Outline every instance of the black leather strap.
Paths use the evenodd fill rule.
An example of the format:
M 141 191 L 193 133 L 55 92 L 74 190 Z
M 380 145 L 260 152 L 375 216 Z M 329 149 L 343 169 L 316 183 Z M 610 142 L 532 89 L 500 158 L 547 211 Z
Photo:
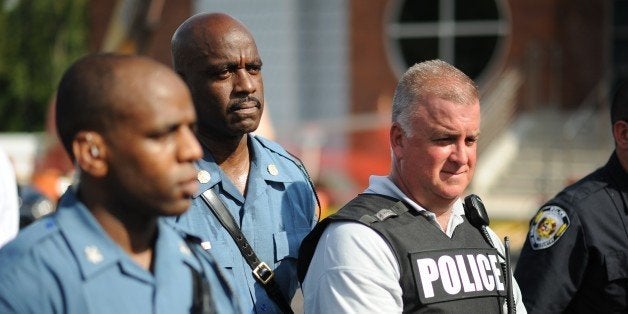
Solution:
M 256 279 L 264 288 L 268 295 L 284 313 L 292 314 L 293 312 L 289 304 L 282 295 L 278 285 L 274 278 L 274 272 L 267 264 L 259 260 L 252 248 L 233 217 L 213 189 L 209 189 L 202 194 L 202 198 L 231 236 L 237 245 L 242 255 L 252 270 L 253 275 Z
M 211 297 L 211 293 L 210 288 L 207 282 L 203 279 L 203 275 L 191 266 L 190 265 L 190 269 L 192 273 L 193 287 L 193 298 L 192 307 L 190 312 L 196 314 L 211 314 L 216 313 Z
M 318 207 L 318 219 L 320 219 L 322 212 L 322 208 L 318 194 L 316 190 L 314 182 L 313 182 L 311 177 L 308 172 L 303 163 L 298 157 L 291 153 L 287 151 L 286 152 L 294 159 L 292 160 L 291 160 L 300 170 L 305 177 L 308 182 L 313 193 Z

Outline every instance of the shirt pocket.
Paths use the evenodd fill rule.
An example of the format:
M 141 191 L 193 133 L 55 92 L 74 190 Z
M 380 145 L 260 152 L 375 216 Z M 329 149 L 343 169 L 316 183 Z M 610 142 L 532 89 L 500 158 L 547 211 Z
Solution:
M 211 247 L 208 251 L 214 258 L 218 265 L 224 268 L 231 269 L 233 268 L 235 263 L 234 259 L 226 242 L 221 242 L 217 241 L 212 243 L 211 242 Z
M 274 245 L 275 253 L 275 263 L 279 262 L 287 258 L 293 259 L 297 260 L 298 256 L 299 247 L 305 236 L 310 232 L 310 228 L 301 228 L 293 230 L 287 231 L 283 231 L 273 234 Z
M 610 308 L 626 308 L 628 284 L 628 256 L 627 252 L 619 251 L 614 251 L 605 255 L 605 263 L 607 279 L 608 281 L 606 285 L 604 294 L 607 296 Z
M 613 281 L 628 278 L 628 268 L 625 266 L 628 265 L 628 259 L 625 252 L 619 251 L 615 251 L 605 255 L 605 262 L 608 281 Z

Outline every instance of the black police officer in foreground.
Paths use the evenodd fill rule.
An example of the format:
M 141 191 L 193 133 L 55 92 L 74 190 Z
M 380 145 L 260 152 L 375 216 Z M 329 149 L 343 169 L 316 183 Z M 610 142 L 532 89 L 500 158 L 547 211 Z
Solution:
M 611 108 L 612 131 L 615 142 L 615 150 L 606 165 L 565 189 L 543 206 L 531 221 L 529 234 L 520 256 L 515 274 L 523 295 L 524 304 L 530 313 L 553 313 L 558 312 L 581 313 L 628 313 L 628 173 L 628 84 L 624 83 L 618 90 Z

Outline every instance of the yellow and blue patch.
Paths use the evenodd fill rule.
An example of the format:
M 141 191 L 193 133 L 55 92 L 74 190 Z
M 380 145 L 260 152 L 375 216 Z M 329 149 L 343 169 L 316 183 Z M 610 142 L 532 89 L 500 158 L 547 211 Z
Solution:
M 564 233 L 567 229 L 570 223 L 569 218 L 565 211 L 559 207 L 554 205 L 549 205 L 540 209 L 531 222 L 530 226 L 530 230 L 528 235 L 532 249 L 539 250 L 551 247 Z

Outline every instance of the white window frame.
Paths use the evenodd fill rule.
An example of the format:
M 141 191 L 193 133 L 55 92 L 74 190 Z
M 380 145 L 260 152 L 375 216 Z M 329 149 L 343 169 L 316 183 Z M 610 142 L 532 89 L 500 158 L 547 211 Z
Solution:
M 455 38 L 460 36 L 469 37 L 475 36 L 498 35 L 498 40 L 491 59 L 486 66 L 475 79 L 480 81 L 494 65 L 496 57 L 503 54 L 506 39 L 510 32 L 509 12 L 504 0 L 495 0 L 498 16 L 498 20 L 469 20 L 455 21 L 455 0 L 439 0 L 439 13 L 438 20 L 433 22 L 419 22 L 415 23 L 407 22 L 400 23 L 401 10 L 405 1 L 417 1 L 415 0 L 392 0 L 388 7 L 388 21 L 385 30 L 388 54 L 392 67 L 397 77 L 401 76 L 410 65 L 406 64 L 400 47 L 399 40 L 409 38 L 436 38 L 438 42 L 438 58 L 455 65 Z

